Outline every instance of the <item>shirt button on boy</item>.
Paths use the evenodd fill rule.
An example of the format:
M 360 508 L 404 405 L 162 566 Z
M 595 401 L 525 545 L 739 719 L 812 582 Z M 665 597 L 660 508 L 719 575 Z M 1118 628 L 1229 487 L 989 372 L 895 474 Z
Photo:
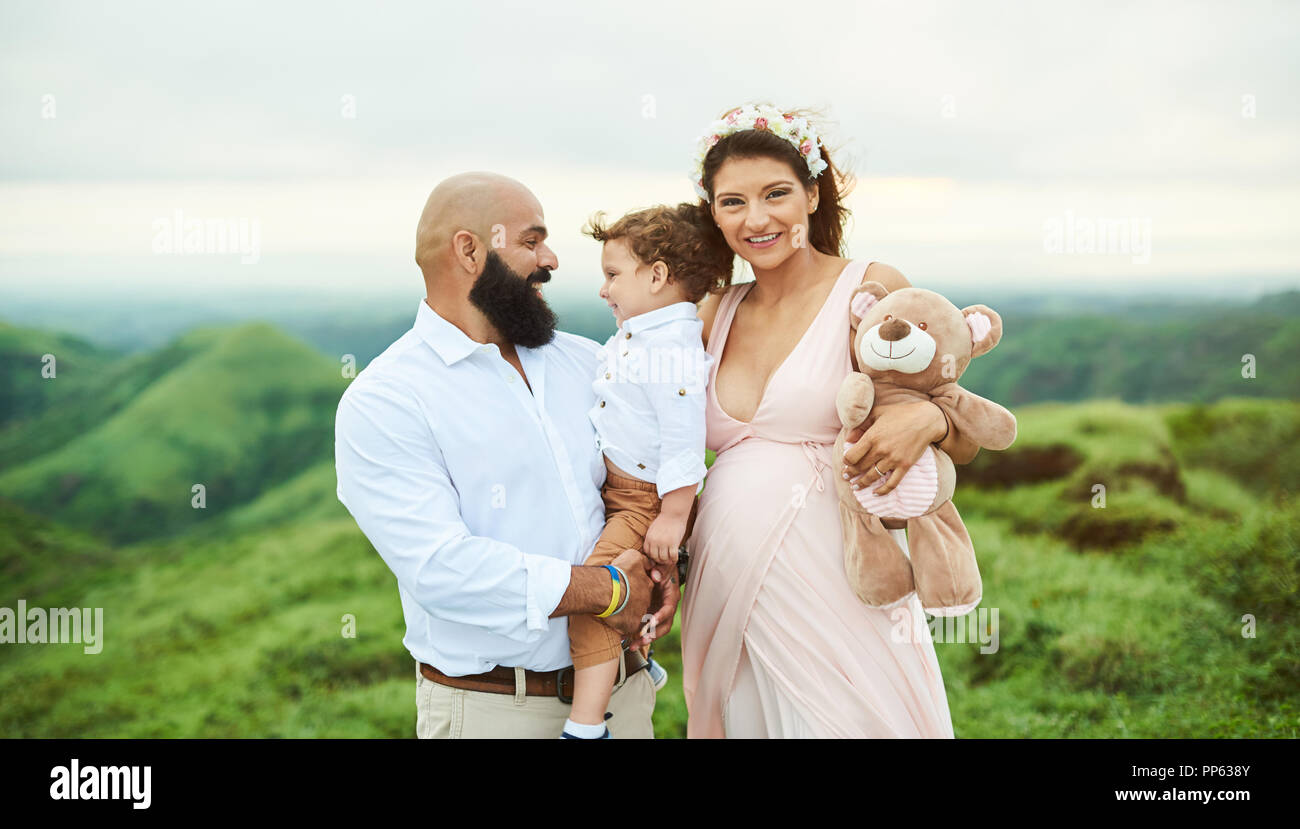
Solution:
M 605 408 L 605 402 L 606 401 L 602 400 L 599 402 L 599 406 L 603 408 L 604 406 Z
M 612 333 L 604 347 L 619 364 L 619 383 L 599 378 L 614 366 L 604 364 L 593 372 L 598 414 L 592 418 L 598 432 L 602 433 L 602 451 L 616 466 L 638 472 L 634 477 L 654 483 L 658 496 L 704 478 L 705 426 L 704 398 L 694 399 L 685 386 L 676 389 L 662 373 L 663 365 L 654 359 L 660 354 L 683 355 L 679 369 L 710 366 L 712 359 L 701 345 L 702 326 L 696 304 L 680 301 L 629 319 L 619 330 Z M 632 355 L 632 340 L 637 340 L 636 355 Z M 670 402 L 675 396 L 681 403 Z

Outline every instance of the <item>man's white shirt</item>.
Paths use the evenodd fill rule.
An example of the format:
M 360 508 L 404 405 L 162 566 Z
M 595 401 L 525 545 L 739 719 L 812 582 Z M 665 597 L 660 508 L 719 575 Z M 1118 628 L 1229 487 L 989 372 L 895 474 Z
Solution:
M 659 497 L 684 486 L 701 484 L 705 475 L 705 397 L 709 369 L 713 359 L 702 346 L 702 325 L 696 304 L 680 301 L 627 319 L 600 349 L 600 363 L 592 387 L 597 399 L 588 414 L 596 430 L 600 447 L 615 465 L 636 478 L 655 483 Z
M 548 618 L 569 585 L 571 566 L 584 563 L 603 529 L 605 467 L 588 412 L 595 403 L 591 376 L 601 347 L 592 340 L 558 330 L 552 342 L 539 348 L 515 348 L 533 392 L 493 344 L 477 343 L 421 301 L 414 326 L 359 373 L 340 399 L 336 422 L 337 495 L 396 577 L 407 626 L 404 644 L 414 657 L 450 675 L 478 674 L 499 665 L 551 671 L 571 664 L 566 617 Z

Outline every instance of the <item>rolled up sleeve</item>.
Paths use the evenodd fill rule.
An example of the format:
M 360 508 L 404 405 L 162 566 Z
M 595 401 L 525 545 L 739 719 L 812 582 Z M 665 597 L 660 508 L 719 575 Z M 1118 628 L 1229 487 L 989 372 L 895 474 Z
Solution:
M 676 382 L 654 383 L 647 386 L 648 396 L 655 411 L 660 441 L 660 452 L 655 483 L 658 495 L 662 498 L 667 493 L 685 486 L 699 484 L 705 476 L 705 410 L 708 370 L 713 358 L 700 348 L 694 358 L 683 362 L 689 371 Z
M 550 616 L 569 585 L 571 565 L 554 557 L 526 553 L 511 544 L 471 534 L 460 515 L 459 497 L 432 429 L 414 397 L 397 387 L 374 382 L 361 387 L 354 382 L 339 404 L 336 421 L 336 452 L 337 495 L 372 545 L 392 571 L 402 589 L 432 617 L 454 623 L 472 625 L 525 644 L 533 642 L 549 629 Z

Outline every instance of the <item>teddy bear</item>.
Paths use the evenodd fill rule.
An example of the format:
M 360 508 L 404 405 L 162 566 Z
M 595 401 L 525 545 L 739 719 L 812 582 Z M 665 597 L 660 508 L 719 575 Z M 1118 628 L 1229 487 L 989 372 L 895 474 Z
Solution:
M 912 286 L 891 292 L 878 282 L 868 281 L 856 289 L 849 303 L 854 362 L 861 369 L 846 376 L 837 394 L 836 407 L 842 426 L 833 449 L 838 465 L 835 479 L 843 534 L 846 574 L 857 597 L 869 607 L 887 609 L 904 604 L 915 591 L 925 612 L 933 616 L 961 616 L 976 608 L 982 596 L 982 585 L 971 539 L 951 499 L 956 481 L 954 462 L 933 444 L 884 497 L 872 491 L 885 479 L 869 472 L 860 479 L 861 489 L 854 490 L 845 476 L 844 452 L 848 435 L 890 406 L 925 400 L 938 404 L 961 435 L 984 448 L 998 450 L 1009 447 L 1016 437 L 1016 418 L 1006 408 L 961 388 L 957 383 L 970 361 L 992 349 L 1002 337 L 1002 318 L 982 303 L 959 309 L 941 294 Z M 910 560 L 880 519 L 905 519 Z

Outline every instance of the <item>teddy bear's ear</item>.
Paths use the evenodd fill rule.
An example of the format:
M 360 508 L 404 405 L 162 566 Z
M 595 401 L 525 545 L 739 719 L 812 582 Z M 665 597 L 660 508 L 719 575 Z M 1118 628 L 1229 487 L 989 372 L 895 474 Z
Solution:
M 993 310 L 982 304 L 975 304 L 962 309 L 963 316 L 971 334 L 972 346 L 971 359 L 988 352 L 1000 341 L 1002 334 L 1002 322 L 1000 316 Z
M 880 283 L 875 281 L 869 281 L 859 286 L 851 297 L 851 327 L 855 329 L 862 318 L 876 302 L 888 295 L 888 289 Z

